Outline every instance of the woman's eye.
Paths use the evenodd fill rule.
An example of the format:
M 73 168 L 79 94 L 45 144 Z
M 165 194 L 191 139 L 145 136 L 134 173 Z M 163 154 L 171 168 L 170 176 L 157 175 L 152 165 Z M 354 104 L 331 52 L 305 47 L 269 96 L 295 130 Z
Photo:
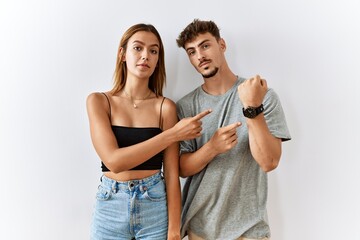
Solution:
M 151 50 L 152 55 L 153 54 L 157 54 L 159 52 L 156 50 Z
M 135 46 L 133 49 L 137 51 L 140 51 L 142 49 L 139 47 Z

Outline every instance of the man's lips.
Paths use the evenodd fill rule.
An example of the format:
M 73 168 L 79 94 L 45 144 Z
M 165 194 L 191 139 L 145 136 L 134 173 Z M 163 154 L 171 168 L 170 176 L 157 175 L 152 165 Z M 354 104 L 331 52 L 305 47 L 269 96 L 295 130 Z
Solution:
M 201 63 L 197 66 L 200 67 L 201 67 L 211 62 L 210 60 L 207 60 L 200 62 Z

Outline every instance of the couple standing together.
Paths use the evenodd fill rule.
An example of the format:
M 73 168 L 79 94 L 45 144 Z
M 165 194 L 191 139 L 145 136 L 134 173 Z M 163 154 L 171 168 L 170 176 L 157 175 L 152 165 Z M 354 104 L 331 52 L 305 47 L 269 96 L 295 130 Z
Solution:
M 188 234 L 189 240 L 212 239 L 270 239 L 270 231 L 266 212 L 267 190 L 267 173 L 277 167 L 280 162 L 282 141 L 290 140 L 290 136 L 279 98 L 273 89 L 267 87 L 267 82 L 258 75 L 247 79 L 238 76 L 231 71 L 225 58 L 226 42 L 221 38 L 219 29 L 214 22 L 195 19 L 179 35 L 177 42 L 178 46 L 184 48 L 191 63 L 204 79 L 203 84 L 180 99 L 176 104 L 162 93 L 166 78 L 164 54 L 164 47 L 158 31 L 151 24 L 137 24 L 129 28 L 123 35 L 119 46 L 112 91 L 90 94 L 87 99 L 87 108 L 92 142 L 101 161 L 103 173 L 97 194 L 91 229 L 91 239 L 142 239 L 146 240 L 181 239 Z M 186 182 L 181 192 L 179 176 L 186 178 Z

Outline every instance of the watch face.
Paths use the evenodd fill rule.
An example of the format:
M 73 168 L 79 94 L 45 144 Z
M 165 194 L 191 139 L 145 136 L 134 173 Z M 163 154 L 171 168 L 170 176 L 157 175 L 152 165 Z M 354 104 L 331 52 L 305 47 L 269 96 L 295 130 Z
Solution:
M 245 109 L 243 107 L 243 113 L 245 117 L 250 118 L 254 118 L 258 115 L 264 111 L 263 104 L 262 104 L 258 107 L 252 107 L 250 106 Z
M 249 116 L 245 116 L 249 118 L 254 118 L 256 115 L 256 110 L 253 108 L 248 108 L 244 111 L 246 111 L 246 115 L 247 115 Z

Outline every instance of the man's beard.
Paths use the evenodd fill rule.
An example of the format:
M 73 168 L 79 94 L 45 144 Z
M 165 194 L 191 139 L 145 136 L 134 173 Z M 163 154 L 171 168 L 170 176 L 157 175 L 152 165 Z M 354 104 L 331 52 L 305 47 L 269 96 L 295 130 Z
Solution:
M 207 74 L 202 74 L 202 77 L 205 78 L 210 78 L 216 75 L 219 69 L 219 68 L 216 67 L 213 71 Z

